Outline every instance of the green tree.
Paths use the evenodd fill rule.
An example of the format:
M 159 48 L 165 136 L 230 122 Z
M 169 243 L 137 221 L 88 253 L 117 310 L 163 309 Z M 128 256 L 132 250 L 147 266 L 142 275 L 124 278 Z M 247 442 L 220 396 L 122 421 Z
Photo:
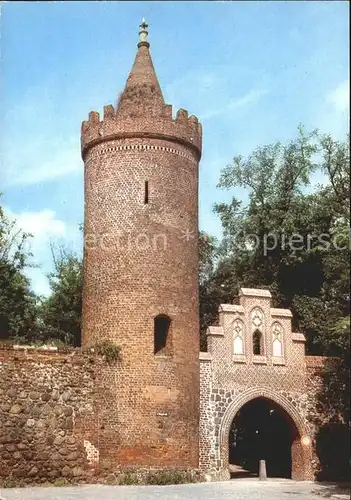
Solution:
M 316 438 L 316 446 L 321 465 L 319 479 L 324 480 L 350 480 L 350 465 L 349 461 L 350 453 L 350 371 L 351 367 L 350 356 L 350 316 L 338 320 L 324 341 L 326 353 L 333 356 L 326 359 L 323 374 L 323 384 L 322 389 L 318 395 L 318 414 L 314 422 L 319 429 Z
M 24 342 L 36 337 L 36 296 L 30 289 L 30 284 L 28 279 L 24 273 L 25 269 L 30 265 L 29 260 L 31 255 L 26 249 L 26 242 L 30 239 L 31 235 L 17 228 L 15 220 L 11 219 L 5 214 L 4 210 L 0 206 L 0 339 L 3 341 L 9 341 Z
M 317 437 L 317 451 L 321 464 L 320 479 L 345 479 L 349 477 L 350 393 L 350 352 L 349 231 L 350 223 L 349 200 L 350 192 L 349 137 L 344 141 L 335 141 L 331 136 L 313 132 L 307 135 L 300 126 L 297 138 L 284 145 L 279 143 L 257 148 L 248 158 L 236 157 L 221 173 L 219 187 L 230 190 L 240 187 L 248 192 L 248 203 L 244 204 L 234 196 L 230 203 L 215 204 L 215 212 L 220 216 L 224 237 L 217 249 L 217 258 L 205 285 L 212 293 L 199 296 L 208 303 L 201 305 L 201 311 L 207 310 L 201 328 L 208 326 L 207 321 L 213 322 L 219 303 L 224 297 L 231 301 L 236 297 L 240 286 L 270 288 L 276 306 L 290 308 L 293 313 L 295 331 L 301 331 L 306 335 L 308 353 L 328 355 L 325 365 L 322 388 L 318 396 L 319 413 L 315 423 L 320 428 Z M 310 188 L 311 176 L 315 172 L 323 175 L 323 184 Z
M 271 289 L 276 306 L 292 308 L 294 316 L 294 328 L 300 329 L 306 334 L 308 350 L 317 354 L 323 352 L 324 347 L 323 340 L 339 319 L 348 313 L 349 304 L 348 285 L 348 259 L 347 230 L 349 219 L 347 200 L 350 191 L 348 177 L 349 165 L 348 142 L 338 142 L 326 135 L 319 135 L 316 130 L 308 134 L 299 126 L 297 137 L 285 145 L 279 143 L 257 148 L 247 159 L 237 156 L 221 173 L 219 187 L 230 190 L 241 187 L 247 190 L 250 199 L 246 205 L 233 196 L 231 203 L 215 204 L 215 212 L 220 216 L 224 237 L 219 251 L 221 255 L 212 280 L 221 275 L 223 289 L 231 291 L 233 299 L 241 285 Z M 312 191 L 310 187 L 311 174 L 317 170 L 325 174 L 325 183 Z M 338 248 L 333 244 L 338 239 Z
M 214 284 L 214 272 L 217 253 L 217 241 L 214 237 L 209 235 L 205 232 L 201 231 L 199 234 L 199 296 L 200 318 L 200 350 L 205 351 L 207 347 L 206 333 L 207 327 L 215 322 L 217 318 L 216 313 L 216 305 L 220 300 L 218 292 L 219 291 Z
M 56 248 L 52 245 L 51 247 L 54 267 L 54 271 L 48 275 L 51 292 L 50 296 L 42 300 L 40 311 L 41 336 L 44 341 L 53 340 L 79 347 L 81 340 L 82 289 L 83 283 L 83 268 L 82 259 L 70 251 L 62 247 Z
M 339 319 L 336 323 L 325 340 L 325 352 L 331 356 L 326 362 L 324 377 L 324 386 L 319 398 L 323 412 L 328 415 L 331 420 L 341 422 L 347 425 L 350 421 L 350 378 L 349 376 L 351 367 L 350 356 L 350 316 Z

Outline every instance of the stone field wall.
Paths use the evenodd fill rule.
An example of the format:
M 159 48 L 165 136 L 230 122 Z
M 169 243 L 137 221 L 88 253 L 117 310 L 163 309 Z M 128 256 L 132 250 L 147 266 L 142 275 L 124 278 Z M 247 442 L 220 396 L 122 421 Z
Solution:
M 154 463 L 158 457 L 143 425 L 149 413 L 140 414 L 133 408 L 134 398 L 138 397 L 138 391 L 132 393 L 125 381 L 128 376 L 129 368 L 122 355 L 122 360 L 109 364 L 100 356 L 92 352 L 90 348 L 54 350 L 50 349 L 0 346 L 0 487 L 5 482 L 15 484 L 37 484 L 65 480 L 74 481 L 97 481 L 112 473 L 119 475 L 130 469 L 143 475 L 145 471 L 168 468 L 194 472 L 197 465 L 191 467 L 168 461 L 167 451 L 176 439 L 178 430 L 174 429 L 172 441 L 167 438 L 169 427 L 174 425 L 173 419 L 166 414 L 159 415 L 156 428 L 164 450 L 163 460 L 161 464 Z M 136 446 L 134 442 L 125 440 L 128 448 L 119 446 L 130 424 L 123 415 L 136 419 L 140 430 L 140 446 Z M 154 396 L 158 402 L 162 394 L 156 386 Z M 126 403 L 121 394 L 132 398 Z M 160 400 L 159 404 L 164 406 L 164 401 Z M 194 454 L 198 453 L 197 444 Z
M 123 430 L 120 420 L 118 391 L 122 389 L 119 378 L 124 377 L 123 361 L 110 366 L 100 357 L 88 350 L 74 349 L 58 350 L 23 348 L 18 349 L 2 346 L 0 350 L 0 482 L 11 479 L 16 483 L 38 484 L 63 479 L 78 481 L 85 480 L 109 471 L 117 472 L 123 464 L 117 448 L 111 446 L 111 439 L 118 441 Z M 200 467 L 203 472 L 223 469 L 221 453 L 220 430 L 225 412 L 237 400 L 238 404 L 248 391 L 262 391 L 262 379 L 258 390 L 257 384 L 241 384 L 232 386 L 220 384 L 213 375 L 213 361 L 208 353 L 201 353 L 201 374 Z M 304 391 L 295 391 L 284 388 L 272 392 L 272 398 L 283 405 L 301 427 L 311 436 L 316 432 L 313 423 L 317 415 L 315 396 L 320 387 L 323 358 L 306 356 L 304 365 L 306 370 Z M 318 469 L 318 461 L 314 455 L 311 459 L 312 470 Z M 265 391 L 270 391 L 268 378 Z M 215 478 L 222 478 L 221 474 L 215 473 Z M 236 367 L 239 372 L 244 367 Z M 169 465 L 165 460 L 165 467 Z
M 55 480 L 55 478 L 81 478 L 91 471 L 98 456 L 98 451 L 93 442 L 98 435 L 97 422 L 94 416 L 94 375 L 96 367 L 100 360 L 92 355 L 86 355 L 73 350 L 69 353 L 52 352 L 39 349 L 16 349 L 0 347 L 0 478 L 11 478 L 28 482 L 43 482 Z

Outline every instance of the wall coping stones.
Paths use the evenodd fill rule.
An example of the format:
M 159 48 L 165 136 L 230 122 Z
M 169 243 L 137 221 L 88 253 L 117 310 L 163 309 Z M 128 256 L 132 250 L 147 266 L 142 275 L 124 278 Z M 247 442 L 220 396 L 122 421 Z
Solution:
M 9 344 L 0 342 L 0 351 L 23 351 L 27 350 L 40 352 L 41 353 L 46 352 L 53 353 L 51 352 L 65 353 L 69 353 L 74 355 L 85 354 L 94 354 L 94 348 L 85 346 L 85 347 L 60 346 L 51 346 L 49 345 L 37 346 L 21 344 Z
M 306 342 L 306 338 L 305 338 L 304 334 L 300 333 L 292 333 L 292 338 L 293 342 Z
M 199 353 L 199 357 L 200 361 L 212 361 L 212 357 L 211 353 L 208 352 L 204 352 L 200 351 Z
M 13 349 L 16 350 L 32 350 L 37 349 L 41 351 L 57 351 L 59 347 L 55 346 L 47 346 L 45 345 L 37 347 L 36 346 L 26 345 L 13 345 Z
M 210 326 L 209 328 L 208 326 L 207 333 L 206 331 L 207 336 L 224 336 L 224 331 L 223 327 L 219 326 Z
M 76 347 L 78 348 L 70 347 L 42 346 L 40 347 L 28 345 L 11 345 L 3 343 L 5 344 L 0 344 L 0 364 L 8 361 L 29 362 L 37 361 L 53 363 L 59 362 L 70 363 L 74 364 L 78 363 L 82 364 L 89 361 L 92 362 L 92 358 L 96 359 L 99 357 L 97 353 L 95 353 L 93 348 L 89 347 Z
M 239 292 L 239 296 L 259 297 L 269 298 L 273 297 L 272 296 L 269 290 L 259 289 L 245 288 L 241 288 Z
M 292 317 L 292 314 L 290 310 L 288 309 L 274 308 L 270 308 L 271 316 L 288 317 Z
M 221 312 L 237 313 L 244 314 L 244 309 L 242 305 L 230 304 L 220 304 L 218 311 Z
M 255 364 L 267 364 L 267 357 L 263 355 L 253 355 L 252 362 Z

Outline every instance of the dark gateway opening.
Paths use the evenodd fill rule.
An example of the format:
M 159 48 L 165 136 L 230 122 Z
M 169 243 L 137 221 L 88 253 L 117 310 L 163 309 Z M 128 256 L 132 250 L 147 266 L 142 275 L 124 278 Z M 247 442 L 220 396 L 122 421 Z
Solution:
M 236 415 L 232 423 L 229 435 L 229 461 L 231 473 L 231 477 L 257 475 L 260 458 L 266 460 L 267 473 L 268 477 L 291 478 L 292 463 L 291 454 L 291 446 L 298 433 L 295 425 L 285 411 L 278 405 L 272 401 L 262 398 L 257 398 L 245 404 Z

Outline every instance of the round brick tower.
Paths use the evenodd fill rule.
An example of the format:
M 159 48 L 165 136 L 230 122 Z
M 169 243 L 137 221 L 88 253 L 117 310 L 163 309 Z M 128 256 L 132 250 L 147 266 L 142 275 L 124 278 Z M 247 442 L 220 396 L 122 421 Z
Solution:
M 105 106 L 103 119 L 94 111 L 90 112 L 88 121 L 83 121 L 81 137 L 82 155 L 85 166 L 84 281 L 83 306 L 83 345 L 109 340 L 120 346 L 122 360 L 109 375 L 105 390 L 110 394 L 102 413 L 98 447 L 103 455 L 122 465 L 196 467 L 198 462 L 199 386 L 198 238 L 198 166 L 201 154 L 201 126 L 196 118 L 182 109 L 172 119 L 172 105 L 165 104 L 149 51 L 147 25 L 144 19 L 140 27 L 138 49 L 132 69 L 116 106 Z

